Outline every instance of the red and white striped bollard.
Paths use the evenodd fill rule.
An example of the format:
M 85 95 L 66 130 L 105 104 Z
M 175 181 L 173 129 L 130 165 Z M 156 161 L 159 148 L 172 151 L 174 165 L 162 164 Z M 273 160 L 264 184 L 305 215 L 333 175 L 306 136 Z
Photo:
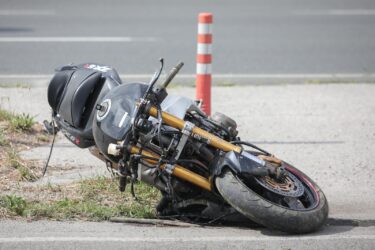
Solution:
M 200 13 L 198 17 L 198 41 L 197 52 L 196 85 L 196 99 L 202 101 L 201 108 L 207 115 L 211 115 L 211 84 L 212 76 L 211 78 L 212 68 L 212 27 L 213 15 L 210 13 Z

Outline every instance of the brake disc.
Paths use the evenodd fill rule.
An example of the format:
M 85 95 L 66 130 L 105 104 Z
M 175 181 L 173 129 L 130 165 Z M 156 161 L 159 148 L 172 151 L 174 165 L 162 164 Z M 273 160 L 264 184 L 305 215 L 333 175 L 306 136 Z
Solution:
M 305 189 L 301 181 L 295 176 L 289 172 L 287 172 L 285 176 L 280 180 L 277 180 L 272 178 L 268 176 L 259 177 L 255 177 L 255 180 L 263 187 L 270 191 L 279 195 L 290 197 L 299 197 L 304 194 Z

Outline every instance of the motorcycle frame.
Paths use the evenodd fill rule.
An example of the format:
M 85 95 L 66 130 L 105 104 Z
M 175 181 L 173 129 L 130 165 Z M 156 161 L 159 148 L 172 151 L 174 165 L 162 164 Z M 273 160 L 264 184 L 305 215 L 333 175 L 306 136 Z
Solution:
M 238 153 L 242 153 L 242 148 L 220 138 L 198 127 L 194 126 L 191 132 L 191 136 L 195 135 L 205 139 L 208 145 L 210 145 L 225 152 L 233 151 Z M 211 180 L 206 178 L 187 169 L 182 166 L 176 164 L 171 171 L 171 174 L 181 179 L 191 183 L 195 185 L 208 191 L 212 191 L 212 184 Z M 161 111 L 162 122 L 169 126 L 177 129 L 181 131 L 184 128 L 186 121 L 168 113 Z M 129 150 L 131 154 L 139 154 L 148 158 L 160 159 L 159 155 L 152 152 L 146 150 L 142 150 L 136 146 L 131 146 Z M 151 106 L 147 111 L 150 116 L 157 118 L 158 116 L 158 110 L 155 106 Z M 149 159 L 145 160 L 152 164 L 157 164 L 157 160 Z M 168 164 L 162 164 L 160 169 L 165 169 Z

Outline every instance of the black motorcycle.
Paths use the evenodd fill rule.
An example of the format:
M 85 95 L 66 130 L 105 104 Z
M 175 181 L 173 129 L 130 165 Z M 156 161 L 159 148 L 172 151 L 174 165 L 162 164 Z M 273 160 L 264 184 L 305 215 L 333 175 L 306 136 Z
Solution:
M 322 191 L 312 180 L 299 170 L 264 150 L 248 142 L 241 140 L 238 134 L 236 122 L 224 114 L 217 113 L 209 117 L 199 109 L 195 101 L 179 96 L 169 96 L 166 91 L 168 85 L 184 64 L 179 64 L 170 72 L 163 83 L 157 84 L 160 75 L 163 68 L 163 60 L 161 59 L 161 67 L 149 83 L 134 83 L 122 84 L 117 72 L 111 67 L 91 63 L 65 66 L 57 70 L 48 88 L 48 100 L 53 112 L 53 122 L 46 125 L 51 132 L 59 130 L 73 143 L 82 148 L 89 148 L 90 152 L 102 160 L 119 176 L 120 190 L 125 190 L 126 183 L 139 180 L 149 184 L 160 190 L 163 198 L 157 207 L 160 216 L 182 218 L 210 222 L 240 214 L 255 222 L 270 228 L 292 233 L 306 233 L 314 231 L 323 225 L 328 215 L 328 204 Z

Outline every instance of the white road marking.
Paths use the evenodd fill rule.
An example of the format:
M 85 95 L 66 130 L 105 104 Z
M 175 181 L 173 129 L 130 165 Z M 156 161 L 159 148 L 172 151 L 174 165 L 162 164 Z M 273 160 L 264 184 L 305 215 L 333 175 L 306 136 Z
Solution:
M 0 10 L 0 16 L 49 16 L 56 15 L 56 12 L 53 10 L 22 10 L 10 9 L 6 10 Z
M 0 42 L 55 42 L 153 42 L 158 41 L 158 39 L 154 37 L 0 37 Z
M 220 236 L 215 236 L 211 237 L 197 237 L 193 238 L 181 237 L 134 237 L 130 238 L 124 237 L 18 237 L 0 238 L 0 243 L 11 242 L 80 242 L 86 242 L 84 241 L 93 242 L 204 242 L 211 241 L 215 242 L 240 241 L 247 241 L 251 242 L 258 241 L 286 241 L 285 237 L 275 237 L 265 236 L 261 237 L 241 236 L 234 237 Z M 298 237 L 294 236 L 290 236 L 286 239 L 290 241 L 324 240 L 352 239 L 368 239 L 373 240 L 375 239 L 375 235 L 320 235 L 318 236 L 304 236 Z
M 329 10 L 304 10 L 294 11 L 293 14 L 297 15 L 316 16 L 326 15 L 339 16 L 370 16 L 375 15 L 375 9 L 331 9 Z

